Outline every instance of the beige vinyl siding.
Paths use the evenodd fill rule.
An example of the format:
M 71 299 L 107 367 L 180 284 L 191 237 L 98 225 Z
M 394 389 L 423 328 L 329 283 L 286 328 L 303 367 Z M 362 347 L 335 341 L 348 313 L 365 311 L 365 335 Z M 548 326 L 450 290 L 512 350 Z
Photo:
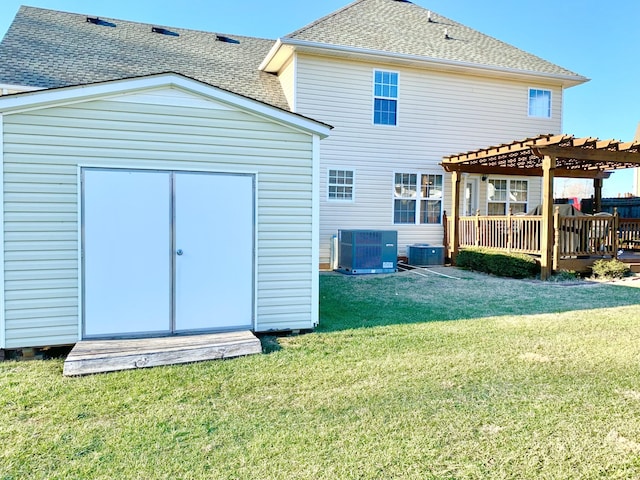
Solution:
M 438 71 L 299 54 L 297 61 L 297 112 L 333 125 L 332 135 L 322 142 L 320 181 L 320 263 L 328 263 L 330 253 L 330 239 L 340 228 L 395 229 L 399 234 L 399 254 L 404 255 L 406 245 L 417 243 L 443 244 L 443 229 L 441 225 L 394 225 L 393 220 L 393 172 L 422 173 L 444 173 L 439 165 L 443 156 L 539 134 L 560 132 L 561 125 L 562 90 L 557 86 L 458 74 Z M 398 126 L 373 125 L 373 69 L 399 72 Z M 355 202 L 327 202 L 327 168 L 355 169 Z M 553 98 L 552 119 L 528 117 L 528 92 L 530 87 L 551 89 Z M 443 210 L 451 211 L 451 180 L 448 174 L 444 179 Z M 530 183 L 532 188 L 531 203 L 537 203 L 533 197 L 540 184 L 534 179 Z M 479 208 L 486 208 L 486 190 L 479 199 Z
M 288 62 L 283 67 L 278 75 L 281 85 L 289 107 L 292 111 L 296 111 L 296 87 L 295 83 L 296 69 L 296 58 L 295 53 Z
M 96 101 L 5 116 L 4 139 L 6 348 L 73 343 L 78 340 L 79 319 L 78 314 L 78 165 L 112 167 L 247 173 L 257 173 L 256 217 L 257 221 L 257 287 L 256 300 L 258 330 L 309 328 L 312 320 L 311 296 L 313 272 L 317 268 L 312 259 L 312 136 L 248 113 L 227 109 L 190 108 L 153 104 L 133 103 L 129 101 Z

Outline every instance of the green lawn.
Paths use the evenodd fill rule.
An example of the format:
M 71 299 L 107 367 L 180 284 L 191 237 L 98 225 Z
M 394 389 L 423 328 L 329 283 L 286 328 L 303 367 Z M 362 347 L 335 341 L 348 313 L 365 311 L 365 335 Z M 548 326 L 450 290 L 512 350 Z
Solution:
M 354 277 L 331 274 L 321 275 L 321 327 L 313 334 L 266 340 L 269 354 L 232 360 L 122 372 L 78 378 L 62 378 L 62 360 L 0 363 L 0 479 L 88 478 L 247 479 L 403 479 L 540 479 L 640 478 L 640 288 L 600 284 L 571 286 L 501 279 L 450 269 L 459 279 L 410 274 Z

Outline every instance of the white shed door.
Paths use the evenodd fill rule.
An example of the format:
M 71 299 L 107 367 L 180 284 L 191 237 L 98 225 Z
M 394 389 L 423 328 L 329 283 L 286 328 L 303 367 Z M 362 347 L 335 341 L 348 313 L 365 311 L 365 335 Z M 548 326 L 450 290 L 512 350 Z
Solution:
M 95 170 L 85 170 L 83 187 L 84 267 L 84 336 L 108 336 L 146 333 L 169 333 L 171 325 L 171 236 L 170 174 L 154 172 Z
M 177 331 L 208 329 L 249 328 L 252 322 L 253 299 L 253 180 L 250 176 L 178 173 L 175 178 L 175 229 L 176 263 L 176 317 L 175 327 Z
M 254 282 L 253 267 L 254 219 L 253 176 L 197 173 L 151 172 L 85 169 L 84 174 L 83 195 L 84 241 L 84 336 L 125 336 L 133 334 L 161 334 L 202 330 L 219 330 L 252 327 Z

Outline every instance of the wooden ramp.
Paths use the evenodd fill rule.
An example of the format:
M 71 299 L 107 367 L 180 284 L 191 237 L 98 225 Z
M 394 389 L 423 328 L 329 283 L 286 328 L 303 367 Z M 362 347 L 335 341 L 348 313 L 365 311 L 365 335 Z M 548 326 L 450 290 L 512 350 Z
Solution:
M 100 340 L 87 340 L 78 342 L 67 357 L 64 364 L 63 375 L 73 376 L 166 365 L 194 362 L 243 356 L 262 352 L 260 341 L 249 330 L 223 333 L 138 339 Z

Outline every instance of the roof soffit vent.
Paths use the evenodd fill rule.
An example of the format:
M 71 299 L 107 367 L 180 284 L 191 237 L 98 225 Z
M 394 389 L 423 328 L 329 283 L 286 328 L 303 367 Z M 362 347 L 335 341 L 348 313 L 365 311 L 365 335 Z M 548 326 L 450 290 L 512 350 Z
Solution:
M 113 27 L 111 28 L 116 27 L 116 24 L 114 23 L 103 20 L 98 17 L 93 17 L 87 16 L 86 18 L 86 22 L 89 23 L 100 26 Z
M 151 29 L 152 33 L 155 33 L 168 36 L 172 36 L 176 37 L 180 36 L 179 33 L 170 30 L 162 27 L 153 26 Z
M 224 42 L 225 43 L 238 44 L 241 42 L 240 41 L 227 36 L 221 35 L 216 35 L 216 41 Z

